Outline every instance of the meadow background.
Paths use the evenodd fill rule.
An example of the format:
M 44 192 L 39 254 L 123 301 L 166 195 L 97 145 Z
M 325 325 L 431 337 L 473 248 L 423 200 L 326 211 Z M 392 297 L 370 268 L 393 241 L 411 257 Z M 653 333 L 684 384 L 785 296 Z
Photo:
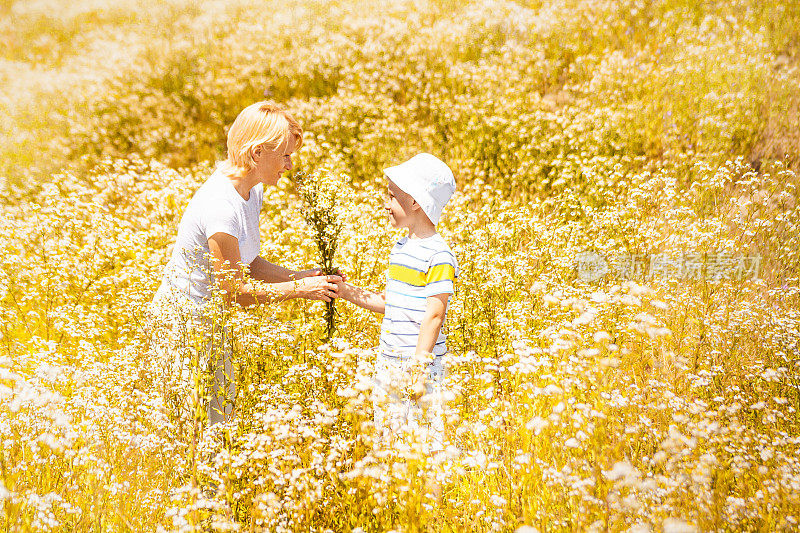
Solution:
M 598 0 L 331 2 L 1 0 L 0 10 L 0 496 L 4 531 L 533 531 L 790 531 L 800 522 L 800 353 L 798 164 L 800 153 L 800 2 L 773 0 Z M 413 441 L 393 449 L 376 445 L 371 424 L 371 347 L 377 343 L 379 318 L 341 303 L 338 336 L 322 345 L 322 305 L 300 302 L 227 315 L 239 377 L 238 424 L 210 429 L 172 413 L 169 384 L 151 347 L 158 331 L 146 326 L 145 314 L 189 198 L 224 154 L 225 129 L 244 106 L 267 96 L 287 106 L 307 132 L 294 163 L 299 170 L 328 172 L 349 183 L 340 211 L 346 220 L 338 263 L 353 281 L 379 289 L 394 234 L 385 227 L 382 168 L 426 150 L 450 164 L 459 186 L 439 228 L 456 253 L 462 272 L 449 312 L 448 447 L 443 460 L 431 461 Z M 587 250 L 605 257 L 663 253 L 710 260 L 720 254 L 761 256 L 759 279 L 642 274 L 626 279 L 613 270 L 595 282 L 580 277 L 575 261 Z M 317 260 L 291 179 L 264 195 L 262 256 L 297 269 Z

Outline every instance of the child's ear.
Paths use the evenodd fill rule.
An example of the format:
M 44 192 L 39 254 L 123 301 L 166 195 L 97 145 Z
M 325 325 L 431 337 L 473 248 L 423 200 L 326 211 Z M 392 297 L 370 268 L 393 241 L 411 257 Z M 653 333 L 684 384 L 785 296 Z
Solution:
M 421 207 L 417 202 L 417 201 L 412 198 L 412 202 L 411 207 L 412 210 L 417 210 L 421 209 Z

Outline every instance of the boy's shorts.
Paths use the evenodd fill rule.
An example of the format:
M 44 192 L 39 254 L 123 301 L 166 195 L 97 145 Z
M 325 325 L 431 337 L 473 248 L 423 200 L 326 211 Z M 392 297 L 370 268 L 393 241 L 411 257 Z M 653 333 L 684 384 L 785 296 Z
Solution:
M 444 449 L 444 425 L 442 389 L 445 372 L 441 356 L 437 356 L 425 369 L 424 394 L 417 400 L 412 400 L 406 392 L 412 380 L 412 358 L 396 358 L 377 353 L 375 369 L 375 385 L 373 392 L 374 422 L 378 436 L 385 442 L 392 442 L 407 432 L 418 433 L 428 453 L 433 453 Z

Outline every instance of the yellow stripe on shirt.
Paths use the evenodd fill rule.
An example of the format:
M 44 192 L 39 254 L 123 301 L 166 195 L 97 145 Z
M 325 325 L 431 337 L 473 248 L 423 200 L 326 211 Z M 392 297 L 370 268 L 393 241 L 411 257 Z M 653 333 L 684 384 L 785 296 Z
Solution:
M 429 283 L 446 280 L 455 280 L 455 271 L 452 265 L 446 264 L 437 265 L 430 268 L 426 274 L 405 266 L 397 264 L 389 264 L 388 278 L 399 281 L 415 286 L 422 287 Z
M 421 287 L 426 285 L 426 280 L 425 273 L 397 264 L 390 264 L 388 271 L 388 278 L 394 280 L 400 281 L 407 284 Z
M 427 275 L 424 282 L 429 283 L 446 280 L 455 280 L 455 271 L 452 265 L 448 264 L 439 264 L 428 269 Z

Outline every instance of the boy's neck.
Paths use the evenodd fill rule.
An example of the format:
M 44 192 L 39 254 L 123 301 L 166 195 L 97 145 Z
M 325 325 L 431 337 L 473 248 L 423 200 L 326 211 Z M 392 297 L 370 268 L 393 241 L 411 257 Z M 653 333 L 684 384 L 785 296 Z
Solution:
M 407 228 L 409 232 L 408 237 L 411 239 L 419 239 L 431 237 L 437 233 L 436 228 L 426 216 L 423 216 L 413 221 Z

